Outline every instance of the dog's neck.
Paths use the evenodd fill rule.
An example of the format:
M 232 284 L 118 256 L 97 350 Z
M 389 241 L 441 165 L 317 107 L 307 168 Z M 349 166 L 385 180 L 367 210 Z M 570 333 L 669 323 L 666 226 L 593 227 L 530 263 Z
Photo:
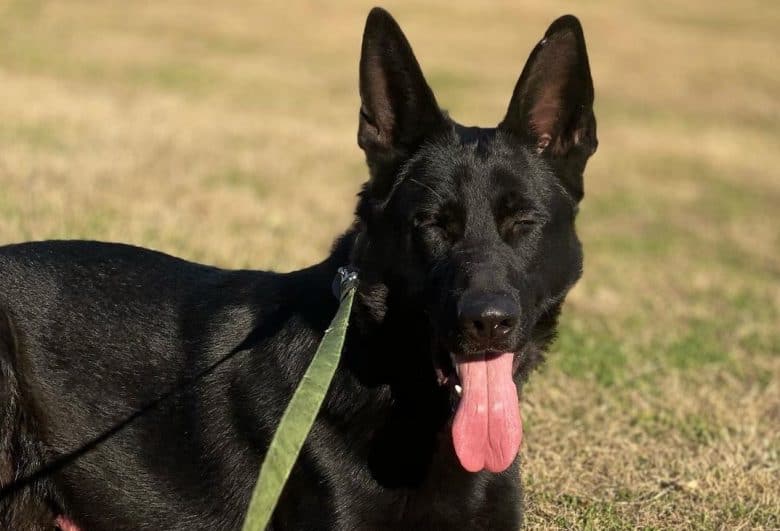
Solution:
M 338 267 L 349 265 L 359 270 L 359 286 L 353 307 L 341 365 L 334 384 L 333 397 L 350 397 L 343 400 L 336 399 L 327 404 L 331 418 L 350 419 L 350 426 L 360 426 L 360 434 L 348 428 L 351 446 L 357 451 L 362 446 L 369 455 L 369 465 L 373 477 L 384 486 L 411 486 L 422 480 L 434 450 L 442 435 L 449 432 L 444 428 L 451 415 L 449 392 L 437 384 L 433 367 L 433 344 L 428 317 L 424 314 L 422 301 L 412 300 L 385 278 L 384 274 L 366 254 L 366 239 L 361 243 L 356 226 L 336 242 L 328 262 L 334 275 Z
M 358 223 L 334 244 L 330 260 L 338 267 L 349 266 L 358 270 L 359 282 L 351 317 L 346 348 L 351 358 L 350 363 L 358 366 L 363 365 L 384 368 L 375 370 L 384 374 L 368 375 L 364 376 L 379 383 L 390 383 L 398 379 L 434 380 L 432 365 L 434 343 L 428 317 L 424 310 L 424 301 L 411 296 L 391 278 L 384 268 L 383 261 L 372 256 L 369 242 Z

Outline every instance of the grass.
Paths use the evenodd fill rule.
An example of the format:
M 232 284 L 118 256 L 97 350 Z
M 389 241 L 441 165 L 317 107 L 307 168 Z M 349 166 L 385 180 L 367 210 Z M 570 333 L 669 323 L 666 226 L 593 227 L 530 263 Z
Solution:
M 588 169 L 579 228 L 586 251 L 586 273 L 566 305 L 559 338 L 543 371 L 533 377 L 522 402 L 527 434 L 522 455 L 527 489 L 528 529 L 780 529 L 780 215 L 780 150 L 780 73 L 778 69 L 780 4 L 771 1 L 657 2 L 601 0 L 575 6 L 585 27 L 597 93 L 600 146 Z M 222 5 L 176 1 L 132 4 L 0 0 L 0 242 L 65 237 L 124 241 L 223 266 L 290 270 L 318 260 L 350 221 L 356 193 L 366 174 L 355 140 L 357 109 L 356 69 L 362 25 L 370 4 L 349 0 L 332 7 L 294 0 L 276 6 L 247 2 Z M 429 3 L 389 2 L 407 32 L 441 104 L 464 123 L 494 124 L 501 118 L 525 57 L 553 18 L 575 7 L 565 2 L 498 2 L 488 7 L 469 2 L 437 0 Z

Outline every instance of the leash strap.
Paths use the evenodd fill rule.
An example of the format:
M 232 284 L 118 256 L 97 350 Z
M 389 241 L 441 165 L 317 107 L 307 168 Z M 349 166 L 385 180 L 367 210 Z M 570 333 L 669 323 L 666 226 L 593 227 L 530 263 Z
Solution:
M 340 301 L 339 307 L 330 325 L 326 330 L 311 362 L 294 393 L 281 419 L 260 469 L 258 479 L 253 491 L 243 526 L 241 531 L 265 531 L 282 491 L 323 402 L 336 370 L 342 351 L 352 305 L 358 282 L 357 270 L 349 267 L 341 267 L 334 279 L 334 293 Z

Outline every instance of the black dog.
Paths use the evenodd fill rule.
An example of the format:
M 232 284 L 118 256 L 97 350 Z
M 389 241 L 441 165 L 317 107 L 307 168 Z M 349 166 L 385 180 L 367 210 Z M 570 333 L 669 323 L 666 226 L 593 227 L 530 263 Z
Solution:
M 522 433 L 517 391 L 552 339 L 563 297 L 581 275 L 582 253 L 574 226 L 585 164 L 597 146 L 591 79 L 582 29 L 572 15 L 556 20 L 533 51 L 513 93 L 507 115 L 497 128 L 464 127 L 441 112 L 405 37 L 388 13 L 374 8 L 366 23 L 360 66 L 359 144 L 365 152 L 371 176 L 360 196 L 355 223 L 323 263 L 290 274 L 218 270 L 127 245 L 56 241 L 0 247 L 0 526 L 4 529 L 50 529 L 55 525 L 86 530 L 239 529 L 261 460 L 285 407 L 338 305 L 330 286 L 338 268 L 349 264 L 359 269 L 361 282 L 341 363 L 325 403 L 280 500 L 270 527 L 280 529 L 517 529 L 521 521 L 521 489 L 517 458 Z

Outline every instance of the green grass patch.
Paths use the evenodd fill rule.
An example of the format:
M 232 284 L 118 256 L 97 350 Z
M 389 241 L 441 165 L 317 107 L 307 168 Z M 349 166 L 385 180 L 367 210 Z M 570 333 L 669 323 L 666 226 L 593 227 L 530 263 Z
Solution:
M 687 413 L 680 416 L 669 404 L 665 406 L 639 412 L 629 418 L 629 425 L 640 429 L 641 433 L 637 435 L 638 440 L 644 441 L 648 439 L 661 441 L 675 434 L 680 436 L 695 446 L 713 443 L 721 438 L 721 428 L 716 420 L 704 413 Z
M 67 143 L 64 138 L 60 129 L 52 123 L 42 121 L 38 122 L 8 122 L 0 123 L 0 142 L 13 144 L 18 143 L 36 149 L 60 152 L 65 151 L 67 147 Z
M 683 107 L 672 105 L 665 101 L 653 102 L 646 99 L 636 99 L 621 93 L 603 93 L 596 105 L 597 115 L 603 120 L 615 123 L 638 125 L 645 129 L 658 130 L 660 134 L 670 134 L 670 129 L 677 134 L 697 134 L 704 130 L 715 130 L 727 127 L 732 130 L 741 129 L 747 131 L 768 134 L 779 134 L 780 126 L 777 120 L 767 113 L 760 113 L 747 109 L 740 109 L 740 111 L 716 109 L 693 102 L 689 106 Z M 765 80 L 762 85 L 768 93 L 775 88 L 776 81 L 770 79 Z M 710 82 L 709 87 L 716 81 L 716 74 L 710 74 L 713 78 Z M 705 80 L 700 80 L 701 85 L 706 85 Z
M 600 385 L 611 386 L 623 379 L 627 362 L 621 343 L 606 333 L 594 327 L 588 328 L 583 324 L 564 321 L 560 327 L 557 340 L 552 349 L 551 362 L 557 369 L 572 377 L 586 379 L 595 379 Z
M 216 74 L 207 69 L 202 63 L 181 61 L 166 61 L 147 65 L 133 65 L 125 68 L 121 73 L 125 80 L 133 84 L 144 85 L 165 90 L 178 92 L 189 95 L 202 95 L 210 90 L 217 78 Z
M 780 529 L 780 510 L 774 510 L 765 506 L 758 504 L 747 503 L 743 501 L 738 501 L 730 504 L 725 507 L 723 511 L 728 518 L 739 521 L 748 523 L 756 529 Z
M 264 198 L 268 196 L 269 192 L 268 186 L 264 179 L 255 174 L 236 167 L 230 167 L 207 174 L 202 183 L 209 187 L 218 187 L 237 188 L 249 191 L 257 198 Z
M 682 370 L 694 369 L 710 364 L 725 364 L 730 358 L 716 332 L 720 327 L 718 323 L 704 322 L 692 322 L 681 336 L 675 339 L 665 348 L 660 351 L 661 361 L 669 364 L 673 367 Z

